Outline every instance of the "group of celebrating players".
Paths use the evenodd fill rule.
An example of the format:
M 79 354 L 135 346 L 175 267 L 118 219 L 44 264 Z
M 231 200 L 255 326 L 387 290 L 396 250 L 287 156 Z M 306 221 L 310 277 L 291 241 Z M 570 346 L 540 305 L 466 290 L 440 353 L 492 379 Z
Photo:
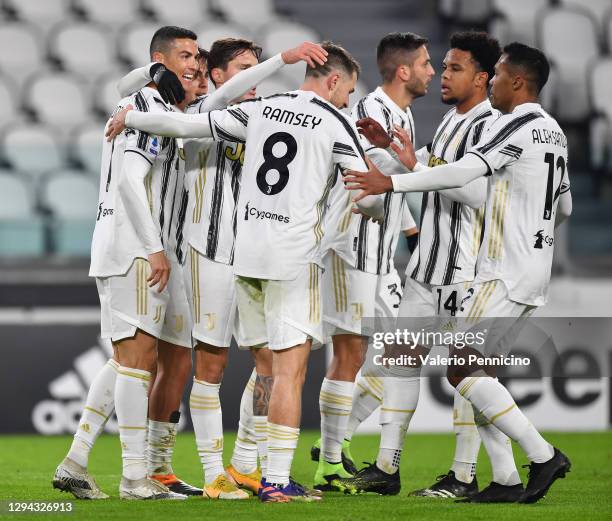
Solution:
M 550 69 L 540 50 L 516 42 L 504 47 L 484 32 L 454 33 L 441 68 L 442 102 L 451 106 L 428 145 L 416 151 L 411 104 L 425 94 L 435 74 L 427 49 L 427 39 L 411 33 L 390 33 L 379 41 L 376 58 L 382 84 L 355 105 L 350 118 L 344 113 L 361 68 L 347 50 L 331 42 L 302 44 L 260 63 L 261 48 L 251 41 L 231 38 L 215 41 L 209 51 L 198 48 L 196 33 L 168 25 L 155 32 L 150 45 L 151 64 L 127 74 L 117 85 L 123 98 L 106 126 L 96 224 L 92 242 L 90 277 L 95 277 L 100 299 L 102 336 L 113 341 L 114 355 L 93 381 L 71 448 L 56 470 L 52 486 L 85 499 L 107 499 L 88 471 L 89 453 L 112 412 L 117 414 L 124 466 L 119 491 L 122 499 L 184 499 L 190 495 L 229 500 L 248 499 L 251 491 L 263 502 L 320 501 L 324 491 L 400 493 L 399 465 L 405 434 L 418 402 L 421 369 L 417 364 L 395 373 L 384 367 L 361 371 L 368 346 L 367 317 L 376 317 L 392 328 L 398 316 L 416 327 L 451 321 L 452 327 L 487 330 L 486 348 L 466 347 L 466 351 L 494 357 L 508 354 L 508 338 L 546 299 L 552 261 L 554 228 L 571 213 L 566 138 L 555 120 L 536 103 Z M 471 502 L 536 502 L 571 468 L 568 458 L 542 438 L 495 376 L 491 366 L 449 367 L 448 379 L 455 389 L 453 420 L 457 443 L 452 468 L 432 485 L 413 495 L 456 498 Z M 332 341 L 334 355 L 320 390 L 321 438 L 310 452 L 318 464 L 312 489 L 291 479 L 291 466 L 299 435 L 302 390 L 310 351 Z M 224 468 L 222 416 L 219 391 L 232 339 L 253 354 L 254 368 L 242 395 L 238 431 L 230 465 Z M 172 465 L 181 398 L 193 367 L 194 375 L 189 405 L 205 483 L 201 490 L 178 479 Z M 354 465 L 349 443 L 357 427 L 380 405 L 381 438 L 377 460 L 359 471 Z M 257 98 L 256 85 L 280 69 L 306 61 L 305 80 L 297 90 Z M 494 481 L 480 491 L 474 474 L 481 439 L 491 460 Z M 402 231 L 412 252 L 403 289 L 392 259 Z M 513 458 L 511 439 L 517 442 L 531 461 L 527 486 L 523 486 Z M 406 192 L 424 193 L 418 231 L 407 204 Z M 485 318 L 504 317 L 503 326 L 483 329 Z M 424 354 L 433 346 L 418 345 L 410 348 Z M 208 80 L 216 89 L 208 95 Z

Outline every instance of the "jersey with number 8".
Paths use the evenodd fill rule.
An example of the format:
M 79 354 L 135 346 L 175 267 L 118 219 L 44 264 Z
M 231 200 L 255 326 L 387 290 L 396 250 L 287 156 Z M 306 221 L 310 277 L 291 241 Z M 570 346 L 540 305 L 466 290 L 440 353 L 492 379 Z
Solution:
M 539 306 L 545 304 L 552 265 L 555 217 L 559 196 L 570 189 L 567 167 L 567 140 L 558 123 L 536 103 L 525 103 L 516 107 L 512 113 L 502 116 L 491 125 L 475 148 L 469 152 L 477 155 L 486 162 L 490 172 L 485 218 L 485 230 L 479 253 L 475 283 L 501 279 L 506 286 L 511 300 L 525 304 Z
M 237 142 L 247 142 L 238 207 L 237 229 L 234 262 L 235 275 L 263 279 L 294 280 L 304 266 L 311 263 L 321 263 L 321 241 L 325 232 L 324 221 L 329 193 L 336 181 L 340 171 L 347 169 L 366 171 L 367 167 L 354 123 L 329 103 L 312 92 L 300 90 L 240 103 L 225 110 L 210 112 L 209 117 L 214 138 Z

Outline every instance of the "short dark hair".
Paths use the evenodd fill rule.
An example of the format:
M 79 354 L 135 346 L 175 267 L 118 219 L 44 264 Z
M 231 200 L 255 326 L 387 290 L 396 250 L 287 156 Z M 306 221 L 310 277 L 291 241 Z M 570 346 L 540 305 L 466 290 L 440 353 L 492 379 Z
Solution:
M 507 45 L 503 48 L 503 53 L 507 55 L 506 62 L 512 66 L 520 68 L 524 71 L 526 81 L 531 85 L 533 93 L 538 94 L 547 82 L 550 70 L 550 66 L 548 60 L 542 51 L 536 48 L 518 42 L 514 42 Z
M 327 61 L 322 65 L 316 64 L 316 67 L 313 68 L 309 66 L 306 67 L 306 77 L 323 77 L 328 75 L 334 70 L 341 70 L 350 76 L 355 73 L 359 76 L 361 69 L 360 65 L 356 59 L 345 49 L 341 46 L 330 41 L 323 41 L 320 45 L 327 53 Z
M 501 54 L 501 49 L 498 40 L 489 36 L 486 32 L 474 31 L 456 32 L 451 36 L 450 43 L 450 47 L 471 53 L 473 59 L 477 64 L 478 69 L 482 72 L 486 72 L 490 80 L 494 74 L 494 68 Z
M 198 53 L 197 57 L 198 61 L 205 62 L 203 63 L 208 63 L 210 53 L 206 49 L 199 47 L 198 48 Z
M 251 40 L 235 38 L 224 38 L 215 41 L 210 48 L 208 59 L 208 68 L 210 77 L 210 71 L 214 68 L 219 68 L 225 71 L 230 61 L 240 54 L 246 51 L 251 51 L 259 61 L 262 51 L 261 47 L 257 45 Z
M 151 59 L 154 52 L 167 53 L 172 42 L 177 39 L 186 39 L 197 40 L 197 36 L 193 31 L 183 28 L 175 26 L 163 26 L 156 31 L 152 38 L 150 45 L 150 53 Z
M 428 43 L 428 39 L 410 32 L 395 32 L 387 35 L 381 39 L 377 47 L 377 65 L 381 76 L 384 82 L 389 82 L 394 79 L 397 68 L 403 64 L 412 64 L 413 58 L 410 54 Z

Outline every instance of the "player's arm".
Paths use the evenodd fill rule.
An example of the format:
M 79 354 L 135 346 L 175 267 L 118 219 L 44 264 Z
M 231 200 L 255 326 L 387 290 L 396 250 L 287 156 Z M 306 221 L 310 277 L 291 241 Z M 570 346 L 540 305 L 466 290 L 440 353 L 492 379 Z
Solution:
M 564 172 L 565 177 L 562 181 L 560 188 L 560 192 L 555 219 L 555 228 L 567 219 L 571 214 L 573 205 L 570 187 L 568 170 Z
M 487 175 L 489 171 L 487 164 L 475 155 L 469 153 L 459 161 L 433 168 L 427 167 L 421 171 L 407 174 L 384 176 L 373 164 L 367 172 L 357 172 L 353 171 L 347 172 L 345 178 L 346 188 L 350 190 L 358 190 L 362 191 L 353 199 L 356 203 L 361 197 L 393 191 L 398 192 L 412 192 L 435 191 L 464 186 L 479 177 Z
M 412 253 L 418 243 L 419 231 L 406 200 L 404 198 L 404 204 L 401 219 L 401 225 L 400 227 L 406 240 L 409 251 Z
M 239 98 L 262 81 L 275 73 L 283 67 L 303 61 L 309 66 L 323 65 L 327 60 L 327 53 L 320 45 L 309 42 L 304 42 L 299 46 L 280 53 L 257 65 L 240 72 L 225 83 L 213 93 L 206 97 L 200 108 L 200 112 L 206 112 L 227 107 L 232 101 Z
M 185 92 L 179 79 L 174 72 L 170 71 L 161 63 L 154 62 L 142 67 L 138 68 L 130 72 L 118 81 L 117 88 L 122 98 L 126 97 L 136 92 L 146 86 L 151 82 L 155 83 L 162 98 L 166 102 L 173 105 L 177 104 L 183 101 L 185 97 Z
M 126 149 L 118 184 L 118 192 L 123 202 L 125 210 L 143 242 L 146 250 L 151 268 L 151 272 L 148 281 L 150 286 L 158 284 L 158 292 L 162 292 L 167 284 L 170 272 L 170 266 L 164 252 L 161 236 L 150 209 L 144 181 L 151 167 L 151 160 L 134 148 Z

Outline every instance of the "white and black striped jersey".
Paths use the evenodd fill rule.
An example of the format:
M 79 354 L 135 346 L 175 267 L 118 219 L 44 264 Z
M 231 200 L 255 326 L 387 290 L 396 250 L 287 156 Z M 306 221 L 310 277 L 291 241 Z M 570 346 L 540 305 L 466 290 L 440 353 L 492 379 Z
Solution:
M 359 270 L 376 274 L 388 274 L 393 268 L 393 257 L 396 247 L 401 226 L 402 213 L 409 210 L 404 201 L 405 194 L 391 193 L 384 194 L 384 219 L 381 224 L 357 215 L 352 218 L 347 241 L 347 249 L 338 252 L 344 259 Z M 414 143 L 415 137 L 414 121 L 410 109 L 402 110 L 384 91 L 379 87 L 363 98 L 353 107 L 352 116 L 355 121 L 365 117 L 372 117 L 391 134 L 396 124 L 407 130 Z M 367 139 L 361 137 L 365 151 L 376 166 L 388 175 L 404 171 L 400 165 L 384 150 L 372 146 Z
M 321 242 L 325 233 L 324 224 L 328 195 L 342 169 L 366 171 L 365 157 L 354 123 L 332 105 L 313 92 L 298 90 L 240 103 L 224 110 L 210 112 L 208 116 L 214 139 L 240 143 L 247 142 L 238 207 L 238 221 L 234 261 L 234 270 L 237 275 L 262 279 L 294 280 L 307 264 L 322 262 Z
M 546 302 L 552 264 L 555 220 L 559 196 L 570 189 L 568 170 L 567 139 L 555 119 L 549 115 L 537 103 L 526 103 L 518 106 L 509 114 L 503 115 L 492 124 L 476 147 L 469 151 L 485 161 L 489 169 L 484 235 L 478 258 L 476 283 L 499 279 L 506 285 L 511 300 L 528 305 L 540 306 Z
M 233 264 L 235 239 L 237 224 L 237 203 L 240 190 L 240 181 L 245 153 L 245 144 L 226 141 L 215 141 L 210 138 L 184 140 L 185 164 L 190 195 L 187 213 L 187 239 L 190 245 L 209 259 L 226 264 Z M 205 97 L 187 107 L 186 113 L 200 113 Z
M 447 285 L 473 280 L 483 227 L 484 209 L 474 210 L 467 205 L 454 201 L 440 192 L 424 192 L 422 202 L 418 245 L 410 259 L 406 274 L 417 281 L 434 285 Z M 432 167 L 456 161 L 478 142 L 487 126 L 499 115 L 491 106 L 489 100 L 485 100 L 464 114 L 458 114 L 454 107 L 444 117 L 435 134 L 433 141 L 427 148 L 429 152 L 428 165 Z
M 126 273 L 135 257 L 147 258 L 148 254 L 135 224 L 130 220 L 118 191 L 118 185 L 124 158 L 128 154 L 138 154 L 150 164 L 144 181 L 149 207 L 166 253 L 171 259 L 175 254 L 180 227 L 179 213 L 183 184 L 178 175 L 177 162 L 177 145 L 175 139 L 150 135 L 145 132 L 127 129 L 110 143 L 104 139 L 102 155 L 98 213 L 92 243 L 92 253 L 90 275 L 100 277 L 119 275 Z M 146 87 L 119 102 L 118 109 L 131 103 L 138 112 L 166 112 L 174 109 L 163 101 L 156 90 Z

